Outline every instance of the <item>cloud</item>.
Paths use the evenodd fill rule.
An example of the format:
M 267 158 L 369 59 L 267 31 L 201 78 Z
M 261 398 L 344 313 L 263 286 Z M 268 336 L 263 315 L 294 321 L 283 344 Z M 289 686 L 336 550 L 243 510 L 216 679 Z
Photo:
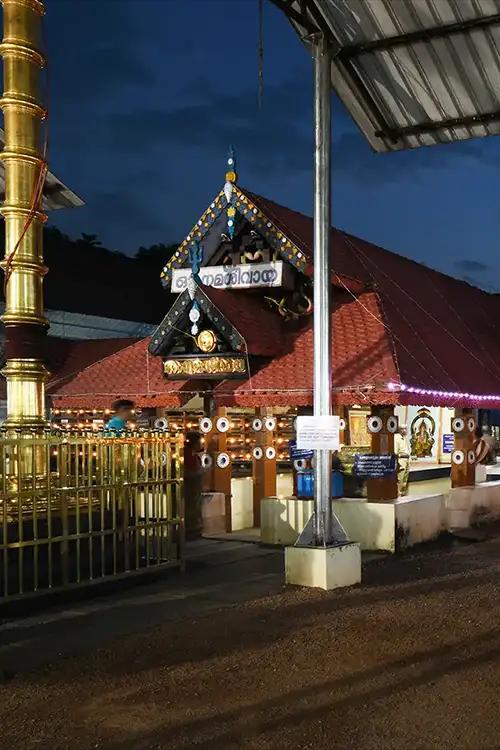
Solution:
M 134 252 L 141 243 L 147 245 L 156 241 L 169 239 L 176 234 L 164 213 L 159 211 L 159 205 L 148 199 L 149 195 L 140 190 L 135 192 L 125 189 L 96 191 L 89 193 L 85 206 L 74 211 L 64 212 L 54 212 L 50 217 L 51 223 L 55 223 L 59 228 L 73 236 L 79 236 L 80 232 L 95 233 L 106 247 L 126 252 Z M 142 182 L 131 175 L 132 182 L 138 185 Z M 121 238 L 118 248 L 116 238 Z
M 246 165 L 258 178 L 269 174 L 270 170 L 281 170 L 284 176 L 312 171 L 313 147 L 312 93 L 310 77 L 300 73 L 280 84 L 267 85 L 264 92 L 264 107 L 258 110 L 256 88 L 240 89 L 234 93 L 222 92 L 201 75 L 189 80 L 178 99 L 180 105 L 172 107 L 166 99 L 164 105 L 151 107 L 141 106 L 126 111 L 112 112 L 101 125 L 104 137 L 113 142 L 113 147 L 129 153 L 133 139 L 139 138 L 144 153 L 175 148 L 206 155 L 224 153 L 232 142 L 244 159 Z M 334 174 L 345 176 L 351 181 L 373 186 L 403 181 L 410 175 L 417 177 L 424 172 L 449 168 L 459 161 L 500 166 L 500 150 L 481 141 L 468 141 L 383 154 L 375 153 L 350 119 L 342 105 L 335 98 L 334 109 L 332 166 Z
M 498 150 L 497 145 L 490 142 L 486 147 L 485 141 L 466 141 L 387 153 L 375 153 L 361 134 L 357 132 L 349 132 L 334 140 L 332 161 L 334 173 L 345 175 L 354 181 L 360 181 L 364 184 L 379 185 L 385 183 L 401 181 L 410 175 L 415 176 L 430 170 L 442 170 L 456 165 L 459 160 L 499 167 L 500 159 L 492 158 L 492 150 Z
M 50 168 L 87 202 L 86 209 L 55 214 L 50 218 L 77 235 L 82 231 L 98 232 L 104 241 L 132 252 L 134 246 L 160 240 L 168 241 L 183 233 L 222 177 L 225 153 L 231 143 L 236 148 L 242 184 L 256 184 L 261 192 L 284 192 L 283 200 L 297 201 L 302 209 L 309 199 L 313 158 L 312 76 L 306 52 L 290 54 L 288 38 L 273 32 L 273 45 L 266 57 L 263 109 L 258 110 L 256 73 L 247 38 L 226 48 L 235 28 L 248 28 L 252 3 L 172 2 L 167 0 L 51 0 L 47 21 L 52 99 L 50 106 Z M 390 154 L 374 154 L 337 98 L 333 97 L 333 177 L 341 176 L 348 193 L 365 186 L 376 188 L 417 180 L 455 165 L 484 164 L 499 169 L 500 153 L 494 139 L 427 148 Z M 235 5 L 229 26 L 226 22 L 227 5 Z M 190 25 L 195 6 L 200 23 Z M 284 64 L 270 66 L 273 56 Z M 479 270 L 460 267 L 464 274 Z M 469 255 L 466 248 L 457 254 Z
M 479 261 L 470 259 L 462 259 L 454 262 L 454 266 L 461 271 L 464 271 L 472 274 L 484 272 L 490 270 L 490 266 L 487 265 Z
M 51 87 L 57 89 L 57 99 L 53 102 L 57 107 L 63 102 L 65 107 L 72 101 L 84 111 L 88 120 L 95 110 L 96 103 L 104 97 L 114 96 L 128 86 L 147 86 L 152 82 L 154 70 L 143 58 L 142 49 L 138 39 L 134 14 L 136 6 L 128 0 L 118 2 L 111 0 L 79 0 L 77 17 L 73 3 L 66 0 L 53 0 L 47 22 L 48 57 L 50 69 Z M 85 105 L 87 99 L 93 102 L 93 108 L 88 112 Z M 61 43 L 64 45 L 64 59 L 60 53 Z
M 162 108 L 138 108 L 131 111 L 111 114 L 107 125 L 108 133 L 112 133 L 114 145 L 124 149 L 130 149 L 131 137 L 140 134 L 142 145 L 150 151 L 164 146 L 209 152 L 224 153 L 231 143 L 248 156 L 254 171 L 264 173 L 272 167 L 285 168 L 289 171 L 311 168 L 312 129 L 305 113 L 304 97 L 293 81 L 269 89 L 266 97 L 269 101 L 260 112 L 257 106 L 256 90 L 247 89 L 234 95 L 211 91 L 209 86 L 205 86 L 205 93 L 199 81 L 189 91 L 189 98 L 195 99 L 172 109 Z

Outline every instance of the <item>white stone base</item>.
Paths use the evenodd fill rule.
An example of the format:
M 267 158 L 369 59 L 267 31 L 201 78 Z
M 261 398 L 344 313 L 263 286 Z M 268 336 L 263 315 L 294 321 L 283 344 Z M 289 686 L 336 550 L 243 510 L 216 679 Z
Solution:
M 467 487 L 451 488 L 447 501 L 448 525 L 450 529 L 462 529 L 483 522 L 500 519 L 500 481 L 494 481 Z
M 285 567 L 287 584 L 319 588 L 326 590 L 354 585 L 361 582 L 361 556 L 359 543 L 349 543 L 344 545 L 324 548 L 318 547 L 287 547 L 285 551 Z
M 349 538 L 358 540 L 363 550 L 377 550 L 393 552 L 436 538 L 447 529 L 445 499 L 443 495 L 417 497 L 402 498 L 392 503 L 379 503 L 369 502 L 363 499 L 342 499 L 333 501 L 332 506 L 334 512 L 345 529 Z M 313 500 L 301 500 L 293 498 L 264 498 L 261 504 L 261 542 L 265 544 L 280 545 L 284 546 L 294 544 L 313 513 Z
M 202 533 L 207 534 L 214 534 L 225 533 L 226 529 L 225 508 L 225 498 L 224 493 L 207 492 L 202 494 Z
M 253 513 L 253 482 L 251 477 L 245 477 L 243 478 L 233 478 L 231 481 L 231 491 L 232 495 L 231 504 L 231 527 L 233 531 L 252 528 L 254 524 Z
M 477 464 L 475 468 L 475 483 L 477 484 L 482 483 L 487 481 L 488 467 L 485 465 Z

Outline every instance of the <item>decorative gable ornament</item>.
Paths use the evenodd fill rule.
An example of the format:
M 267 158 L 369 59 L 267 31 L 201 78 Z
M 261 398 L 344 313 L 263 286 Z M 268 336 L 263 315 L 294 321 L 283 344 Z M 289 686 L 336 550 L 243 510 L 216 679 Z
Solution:
M 190 275 L 187 280 L 186 283 L 186 288 L 187 288 L 190 299 L 193 300 L 195 295 L 196 287 L 196 283 L 192 275 Z
M 173 287 L 172 281 L 173 271 L 185 270 L 192 262 L 192 254 L 203 239 L 213 231 L 217 232 L 219 238 L 230 242 L 234 239 L 236 232 L 237 216 L 242 219 L 241 225 L 250 224 L 255 235 L 261 235 L 273 250 L 276 259 L 280 259 L 289 263 L 302 273 L 306 270 L 307 262 L 303 250 L 294 244 L 288 237 L 286 228 L 277 226 L 253 201 L 253 197 L 248 196 L 237 186 L 236 160 L 234 150 L 231 146 L 227 160 L 227 168 L 223 188 L 193 227 L 171 259 L 165 266 L 161 274 L 162 284 L 166 287 L 172 286 L 172 291 L 182 291 Z M 246 260 L 255 265 L 259 258 L 259 248 L 250 256 L 246 255 Z
M 180 294 L 161 323 L 153 334 L 148 351 L 154 356 L 163 357 L 164 374 L 171 379 L 183 380 L 192 378 L 209 379 L 245 379 L 248 375 L 248 358 L 245 340 L 231 322 L 218 309 L 200 286 L 196 285 L 195 296 L 191 302 L 187 290 Z M 188 339 L 192 339 L 187 346 Z
M 189 314 L 189 318 L 192 324 L 191 329 L 191 335 L 196 336 L 199 331 L 198 323 L 201 317 L 200 307 L 194 298 L 198 284 L 202 284 L 199 274 L 204 255 L 202 245 L 197 241 L 195 246 L 190 248 L 191 275 L 187 281 L 187 287 L 189 296 L 192 302 L 192 305 Z
M 228 169 L 226 173 L 226 181 L 223 190 L 227 203 L 227 227 L 230 239 L 234 239 L 236 215 L 236 210 L 233 204 L 234 200 L 234 185 L 237 179 L 235 155 L 233 147 L 231 145 L 229 152 L 228 160 L 227 161 Z
M 224 193 L 227 203 L 230 204 L 231 202 L 232 197 L 233 193 L 233 185 L 230 181 L 226 181 L 224 187 Z M 234 228 L 233 231 L 234 233 Z
M 201 314 L 198 303 L 194 300 L 192 306 L 189 312 L 189 318 L 192 324 L 191 329 L 191 335 L 196 336 L 199 330 L 198 323 L 201 317 Z M 194 295 L 193 296 L 191 299 L 193 299 Z

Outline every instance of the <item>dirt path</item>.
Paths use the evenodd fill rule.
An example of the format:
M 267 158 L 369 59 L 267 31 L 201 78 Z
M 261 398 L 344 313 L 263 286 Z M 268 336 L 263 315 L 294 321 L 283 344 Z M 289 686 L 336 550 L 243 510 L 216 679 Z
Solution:
M 292 590 L 247 605 L 215 611 L 197 619 L 167 622 L 149 632 L 117 640 L 110 647 L 0 685 L 1 750 L 29 750 L 43 746 L 52 750 L 129 750 L 208 748 L 296 749 L 359 748 L 370 750 L 450 748 L 457 750 L 492 750 L 500 747 L 500 539 L 482 543 L 369 563 L 361 588 L 332 593 Z

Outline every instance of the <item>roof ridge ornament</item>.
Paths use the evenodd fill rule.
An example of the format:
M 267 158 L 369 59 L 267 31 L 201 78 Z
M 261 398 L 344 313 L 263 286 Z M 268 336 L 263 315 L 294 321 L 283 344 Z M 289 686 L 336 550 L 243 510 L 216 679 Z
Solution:
M 229 235 L 231 240 L 233 240 L 235 228 L 235 220 L 236 210 L 234 206 L 234 187 L 238 177 L 236 170 L 236 160 L 234 147 L 230 145 L 227 161 L 228 169 L 225 176 L 226 180 L 223 190 L 227 203 L 227 226 Z
M 195 299 L 196 287 L 202 284 L 199 274 L 204 255 L 204 251 L 200 242 L 196 240 L 194 245 L 189 248 L 189 257 L 191 265 L 191 275 L 187 281 L 187 288 L 190 299 L 192 303 L 189 313 L 189 318 L 192 324 L 191 329 L 191 335 L 196 336 L 199 330 L 198 323 L 201 317 L 200 307 Z
M 191 275 L 197 284 L 202 284 L 201 279 L 199 275 L 204 256 L 204 249 L 199 240 L 195 240 L 195 244 L 189 248 L 189 255 L 191 266 Z

